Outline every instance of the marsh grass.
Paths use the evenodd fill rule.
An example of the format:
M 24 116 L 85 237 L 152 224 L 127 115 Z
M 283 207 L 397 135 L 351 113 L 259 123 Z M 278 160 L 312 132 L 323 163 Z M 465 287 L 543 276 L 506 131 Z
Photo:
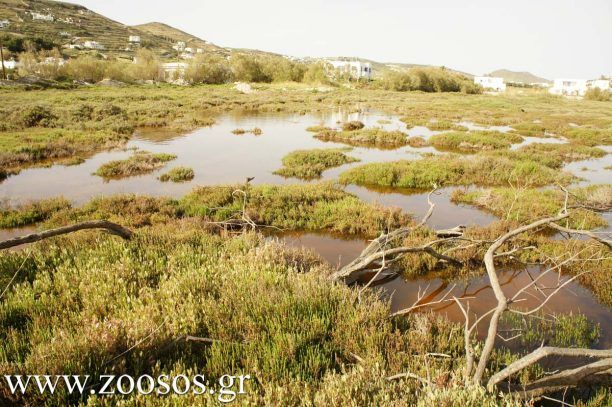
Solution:
M 333 130 L 329 127 L 320 125 L 314 125 L 306 128 L 306 131 L 309 132 L 317 133 L 329 131 Z
M 387 131 L 380 128 L 363 128 L 365 129 L 350 131 L 340 131 L 330 130 L 317 133 L 314 137 L 323 141 L 339 142 L 345 144 L 353 146 L 359 146 L 383 148 L 395 148 L 408 144 L 407 135 L 399 131 Z
M 383 229 L 411 223 L 410 217 L 397 208 L 387 208 L 366 203 L 330 183 L 320 183 L 289 185 L 280 186 L 274 185 L 258 185 L 247 188 L 247 213 L 256 224 L 291 230 L 323 231 L 362 236 L 369 238 L 377 236 Z M 186 216 L 195 216 L 216 221 L 226 220 L 240 212 L 243 204 L 242 196 L 233 192 L 242 186 L 198 187 L 179 202 Z
M 144 151 L 138 151 L 130 158 L 123 160 L 117 160 L 106 163 L 99 167 L 93 174 L 108 179 L 126 177 L 148 173 L 160 168 L 170 161 L 176 159 L 176 155 L 164 153 L 151 153 Z
M 497 132 L 498 131 L 475 131 L 471 132 L 452 132 L 434 135 L 429 138 L 429 143 L 438 149 L 443 150 L 447 150 L 467 152 L 473 152 L 481 150 L 487 150 L 508 149 L 513 143 L 519 143 L 523 140 L 522 137 L 514 134 Z
M 497 96 L 442 93 L 398 92 L 369 89 L 330 88 L 329 92 L 313 94 L 311 86 L 299 84 L 259 84 L 257 93 L 243 94 L 233 91 L 230 85 L 205 85 L 185 87 L 161 84 L 153 86 L 130 86 L 119 88 L 95 86 L 67 90 L 53 89 L 28 91 L 20 89 L 0 90 L 3 99 L 0 116 L 9 118 L 0 124 L 0 167 L 18 169 L 31 165 L 41 160 L 85 156 L 108 145 L 112 147 L 123 144 L 137 127 L 164 127 L 181 132 L 213 124 L 215 116 L 230 111 L 306 113 L 313 112 L 324 112 L 367 102 L 367 107 L 403 117 L 405 121 L 423 124 L 434 121 L 440 126 L 464 120 L 485 125 L 514 125 L 539 121 L 546 130 L 567 138 L 578 144 L 591 146 L 612 144 L 610 116 L 612 111 L 608 103 L 584 101 L 580 103 L 526 90 L 521 95 L 511 92 Z M 542 134 L 536 127 L 533 134 Z M 574 128 L 570 125 L 575 123 L 581 127 Z M 515 108 L 520 104 L 524 111 Z
M 66 209 L 71 207 L 70 202 L 63 198 L 51 198 L 23 204 L 16 207 L 10 207 L 7 204 L 0 206 L 0 228 L 11 228 L 22 227 L 46 220 L 55 213 L 61 210 Z
M 184 182 L 192 180 L 194 177 L 194 172 L 192 168 L 186 167 L 176 167 L 165 173 L 160 175 L 158 179 L 163 182 L 171 181 L 174 182 Z
M 428 314 L 415 315 L 395 321 L 388 318 L 388 306 L 367 291 L 358 297 L 358 291 L 327 281 L 329 269 L 305 253 L 267 242 L 253 233 L 230 238 L 203 233 L 198 225 L 183 224 L 141 229 L 130 242 L 94 233 L 88 233 L 34 246 L 26 262 L 26 252 L 0 253 L 0 277 L 13 273 L 13 264 L 24 263 L 20 278 L 0 304 L 0 369 L 2 373 L 35 371 L 44 374 L 67 371 L 73 374 L 144 374 L 194 371 L 205 375 L 212 382 L 228 372 L 253 376 L 246 389 L 252 400 L 261 402 L 267 397 L 282 403 L 315 398 L 340 401 L 348 391 L 345 375 L 367 378 L 366 372 L 374 368 L 380 378 L 408 369 L 425 375 L 423 364 L 412 355 L 436 350 L 459 358 L 462 350 L 461 338 L 443 318 Z M 372 400 L 393 398 L 416 401 L 416 385 L 407 381 L 400 387 L 377 382 L 375 391 L 361 390 L 350 398 Z M 32 393 L 13 397 L 1 389 L 0 400 L 36 405 L 52 400 L 65 404 L 77 401 L 62 390 L 51 396 Z M 213 344 L 186 343 L 174 340 L 184 334 L 215 339 Z M 430 372 L 440 374 L 451 366 L 447 360 L 431 360 Z M 351 354 L 358 354 L 366 364 L 355 371 L 355 359 Z
M 559 190 L 548 189 L 544 190 L 536 189 L 513 189 L 506 187 L 472 191 L 465 191 L 460 189 L 454 190 L 451 198 L 452 202 L 475 205 L 490 212 L 503 219 L 516 221 L 522 223 L 527 223 L 546 216 L 557 213 L 564 207 L 564 193 Z M 612 185 L 595 185 L 584 188 L 575 188 L 570 190 L 572 194 L 569 204 L 574 206 L 578 204 L 597 207 L 606 206 L 612 206 Z M 579 208 L 572 210 L 570 219 L 561 221 L 562 225 L 577 229 L 592 229 L 608 225 L 606 220 L 597 213 Z
M 429 145 L 428 141 L 423 138 L 424 137 L 416 136 L 412 136 L 407 139 L 407 144 L 412 147 L 418 148 L 425 147 Z
M 518 185 L 542 186 L 558 182 L 566 184 L 573 180 L 573 175 L 556 171 L 530 160 L 513 161 L 507 158 L 482 155 L 467 158 L 455 155 L 436 156 L 428 155 L 422 159 L 414 161 L 407 160 L 391 162 L 366 164 L 348 170 L 340 174 L 340 182 L 374 186 L 429 189 L 433 184 L 442 185 L 470 185 L 474 184 L 487 186 L 506 185 L 510 182 Z
M 248 133 L 250 133 L 254 135 L 259 135 L 263 134 L 263 132 L 260 128 L 256 127 L 255 127 L 251 129 L 245 129 L 239 128 L 232 130 L 232 133 L 236 135 L 242 135 Z
M 562 167 L 565 163 L 603 157 L 606 155 L 606 151 L 600 148 L 571 143 L 558 144 L 540 143 L 532 143 L 524 146 L 516 150 L 500 150 L 490 153 L 495 156 L 508 158 L 513 160 L 522 161 L 526 160 L 536 162 L 548 167 L 558 169 Z
M 344 153 L 351 149 L 313 149 L 309 150 L 298 150 L 290 153 L 282 158 L 283 167 L 273 173 L 286 177 L 294 177 L 302 179 L 313 179 L 320 178 L 323 171 L 327 169 L 339 166 L 345 164 L 359 161 L 359 160 Z
M 365 126 L 363 122 L 359 121 L 350 121 L 348 122 L 342 123 L 341 127 L 343 131 L 353 131 L 363 129 Z

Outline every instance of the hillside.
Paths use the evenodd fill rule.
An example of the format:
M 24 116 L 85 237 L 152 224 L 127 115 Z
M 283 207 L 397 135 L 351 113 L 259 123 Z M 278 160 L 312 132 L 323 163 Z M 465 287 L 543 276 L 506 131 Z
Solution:
M 521 82 L 526 84 L 535 83 L 552 83 L 552 81 L 532 74 L 528 72 L 519 72 L 502 69 L 491 72 L 489 75 L 496 77 L 502 77 L 507 82 Z
M 197 37 L 183 31 L 160 22 L 153 22 L 132 26 L 131 28 L 163 39 L 173 43 L 180 41 L 184 41 L 187 47 L 200 48 L 208 52 L 212 52 L 220 54 L 227 54 L 228 50 Z
M 83 6 L 70 3 L 45 0 L 0 0 L 0 20 L 9 20 L 10 26 L 2 31 L 10 35 L 26 37 L 41 37 L 51 40 L 57 44 L 64 46 L 71 44 L 81 44 L 86 41 L 96 41 L 104 47 L 103 53 L 118 56 L 130 57 L 139 46 L 129 44 L 128 37 L 132 35 L 140 36 L 141 44 L 151 49 L 160 55 L 171 57 L 177 53 L 171 48 L 178 41 L 183 41 L 194 48 L 202 48 L 210 52 L 227 55 L 230 51 L 174 28 L 161 23 L 151 23 L 138 26 L 127 26 L 90 10 Z

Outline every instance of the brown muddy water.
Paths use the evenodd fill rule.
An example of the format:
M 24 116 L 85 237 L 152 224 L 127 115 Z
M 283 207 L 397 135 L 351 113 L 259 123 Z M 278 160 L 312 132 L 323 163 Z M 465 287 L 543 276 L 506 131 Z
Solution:
M 179 197 L 187 193 L 196 186 L 244 182 L 246 177 L 255 177 L 253 183 L 287 184 L 305 182 L 294 178 L 288 179 L 272 174 L 280 168 L 283 155 L 298 149 L 347 147 L 343 144 L 320 141 L 304 129 L 313 125 L 337 127 L 340 122 L 359 119 L 368 126 L 406 132 L 410 136 L 420 136 L 426 139 L 438 132 L 419 126 L 408 129 L 397 117 L 371 112 L 348 114 L 336 112 L 322 115 L 250 114 L 232 114 L 219 117 L 215 125 L 183 134 L 157 129 L 140 129 L 125 146 L 125 150 L 100 152 L 85 160 L 82 164 L 73 166 L 53 165 L 49 167 L 26 169 L 0 183 L 0 200 L 15 204 L 26 201 L 62 195 L 76 204 L 81 204 L 96 196 L 126 193 Z M 413 305 L 419 291 L 429 287 L 429 300 L 434 300 L 455 284 L 453 296 L 479 296 L 471 301 L 471 310 L 479 314 L 491 308 L 494 298 L 486 276 L 452 282 L 426 276 L 413 280 L 398 278 L 378 286 L 385 298 L 390 298 L 393 311 Z M 577 283 L 572 283 L 548 304 L 546 312 L 581 312 L 602 327 L 602 337 L 598 347 L 610 347 L 612 343 L 612 319 L 610 309 L 595 301 L 590 292 Z M 357 256 L 366 245 L 366 241 L 322 234 L 293 232 L 276 236 L 288 245 L 312 249 L 334 266 L 341 267 Z M 91 174 L 100 166 L 108 161 L 129 158 L 133 153 L 132 149 L 175 154 L 179 157 L 161 169 L 145 175 L 107 181 Z M 440 229 L 463 225 L 485 225 L 497 220 L 495 216 L 470 206 L 452 204 L 449 199 L 453 188 L 442 188 L 432 197 L 437 209 L 427 223 L 431 228 Z M 420 219 L 427 210 L 427 191 L 371 189 L 350 185 L 345 189 L 366 201 L 400 208 Z M 384 150 L 373 148 L 355 147 L 348 154 L 362 160 L 323 172 L 322 180 L 332 180 L 348 168 L 366 163 L 421 158 L 422 153 L 443 154 L 431 147 L 417 148 L 405 147 Z M 612 153 L 600 159 L 568 164 L 565 169 L 585 179 L 581 184 L 610 183 L 612 172 L 604 167 L 612 165 Z M 532 268 L 531 272 L 503 271 L 504 288 L 511 294 L 541 271 Z M 185 183 L 159 182 L 158 176 L 176 166 L 192 167 L 196 175 L 193 180 Z M 433 308 L 438 312 L 446 313 L 453 321 L 464 321 L 456 305 L 444 303 Z M 533 143 L 562 143 L 567 141 L 558 138 L 525 137 L 522 143 L 515 144 L 512 148 Z M 495 130 L 506 132 L 512 129 L 507 126 L 482 127 L 470 122 L 458 122 L 472 130 Z M 0 240 L 32 232 L 32 228 L 0 231 Z M 234 135 L 231 131 L 237 128 L 250 129 L 256 127 L 262 128 L 263 134 L 256 136 L 252 134 Z M 544 284 L 551 286 L 558 278 L 554 274 L 545 278 Z M 536 299 L 529 294 L 526 306 Z

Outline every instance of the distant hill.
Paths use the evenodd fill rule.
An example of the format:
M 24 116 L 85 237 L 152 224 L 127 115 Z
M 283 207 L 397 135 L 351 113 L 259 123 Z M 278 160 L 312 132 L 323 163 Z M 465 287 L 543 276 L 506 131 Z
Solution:
M 413 68 L 425 68 L 436 67 L 432 65 L 418 64 L 405 63 L 385 62 L 380 62 L 363 58 L 353 57 L 330 57 L 323 59 L 330 60 L 328 59 L 347 60 L 357 60 L 363 62 L 370 63 L 372 67 L 373 71 L 375 77 L 382 77 L 386 71 L 404 71 Z M 446 67 L 449 71 L 461 74 L 466 76 L 472 79 L 474 75 Z
M 192 35 L 183 31 L 160 22 L 153 22 L 144 24 L 132 26 L 131 28 L 166 40 L 172 43 L 176 43 L 178 41 L 184 41 L 187 47 L 200 48 L 208 52 L 212 52 L 222 54 L 229 54 L 228 50 L 213 44 L 207 41 Z
M 184 41 L 188 47 L 201 48 L 206 51 L 226 56 L 230 54 L 231 50 L 215 45 L 197 37 L 162 23 L 155 22 L 136 26 L 128 26 L 108 18 L 92 11 L 83 6 L 70 3 L 46 0 L 0 0 L 0 20 L 8 20 L 10 24 L 2 33 L 22 37 L 40 37 L 48 39 L 62 46 L 70 44 L 81 44 L 85 41 L 96 41 L 105 47 L 102 53 L 109 55 L 130 58 L 139 47 L 129 43 L 128 38 L 132 35 L 139 35 L 141 40 L 141 45 L 151 49 L 159 55 L 169 57 L 177 56 L 172 47 L 178 41 Z M 259 53 L 259 51 L 245 50 L 245 52 Z M 79 53 L 75 49 L 68 52 Z
M 518 72 L 502 69 L 491 72 L 489 75 L 496 77 L 502 77 L 507 82 L 521 82 L 526 84 L 535 83 L 552 83 L 552 81 L 532 74 L 528 72 Z

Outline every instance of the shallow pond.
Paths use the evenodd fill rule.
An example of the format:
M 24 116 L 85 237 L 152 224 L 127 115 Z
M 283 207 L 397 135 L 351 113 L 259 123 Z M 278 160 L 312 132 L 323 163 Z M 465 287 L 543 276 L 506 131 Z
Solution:
M 380 127 L 386 130 L 400 130 L 411 136 L 429 137 L 438 133 L 420 126 L 409 129 L 394 116 L 366 112 L 349 114 L 335 113 L 316 115 L 270 115 L 232 114 L 218 117 L 215 125 L 183 134 L 157 129 L 140 129 L 127 144 L 125 150 L 100 152 L 74 166 L 53 165 L 49 167 L 26 169 L 0 183 L 0 201 L 8 200 L 13 203 L 62 195 L 78 204 L 84 203 L 95 196 L 127 193 L 179 197 L 187 193 L 197 185 L 208 185 L 244 182 L 247 177 L 255 177 L 253 183 L 287 184 L 305 182 L 294 178 L 287 179 L 273 174 L 281 165 L 281 158 L 296 149 L 347 147 L 343 144 L 320 141 L 304 129 L 314 125 L 337 127 L 343 121 L 360 120 L 370 127 Z M 286 233 L 277 237 L 291 246 L 311 248 L 334 266 L 342 266 L 357 256 L 368 242 L 358 239 L 347 239 L 313 233 Z M 177 154 L 178 158 L 161 169 L 145 175 L 107 181 L 91 174 L 101 165 L 112 160 L 125 159 L 133 154 L 133 149 Z M 453 188 L 442 188 L 432 198 L 437 207 L 427 224 L 436 229 L 450 228 L 459 225 L 486 225 L 495 220 L 494 216 L 471 206 L 456 205 L 449 201 Z M 577 284 L 570 284 L 564 294 L 550 302 L 548 309 L 557 312 L 580 311 L 602 325 L 603 343 L 611 346 L 610 328 L 612 324 L 609 309 L 597 303 L 588 291 Z M 427 191 L 370 189 L 349 184 L 345 189 L 368 202 L 399 207 L 419 219 L 428 211 Z M 321 180 L 332 180 L 348 168 L 365 163 L 413 159 L 420 159 L 422 153 L 440 153 L 430 147 L 420 148 L 406 147 L 385 150 L 373 148 L 355 147 L 348 154 L 362 160 L 325 171 Z M 395 279 L 380 286 L 386 295 L 391 296 L 393 309 L 397 310 L 410 305 L 415 301 L 419 288 L 429 285 L 432 292 L 442 293 L 449 284 L 440 280 L 424 277 L 416 280 Z M 588 179 L 585 183 L 609 183 L 611 172 L 604 167 L 611 165 L 612 154 L 601 159 L 569 164 L 566 169 Z M 472 302 L 472 310 L 478 312 L 490 309 L 493 299 L 486 277 L 478 277 L 465 282 L 459 282 L 452 292 L 459 296 L 468 293 L 480 292 L 478 300 Z M 192 167 L 196 175 L 192 181 L 181 183 L 164 183 L 156 179 L 159 175 L 176 166 Z M 521 286 L 529 278 L 527 273 L 503 272 L 509 290 Z M 463 320 L 456 307 L 445 304 L 436 308 L 454 320 Z M 565 142 L 554 138 L 527 137 L 513 148 L 536 142 Z M 489 129 L 505 132 L 512 129 L 507 126 L 485 127 L 466 122 L 460 122 L 471 130 Z M 29 228 L 0 231 L 0 240 L 31 232 Z M 234 135 L 231 131 L 237 128 L 250 129 L 255 127 L 262 128 L 263 134 L 256 136 L 252 134 Z

